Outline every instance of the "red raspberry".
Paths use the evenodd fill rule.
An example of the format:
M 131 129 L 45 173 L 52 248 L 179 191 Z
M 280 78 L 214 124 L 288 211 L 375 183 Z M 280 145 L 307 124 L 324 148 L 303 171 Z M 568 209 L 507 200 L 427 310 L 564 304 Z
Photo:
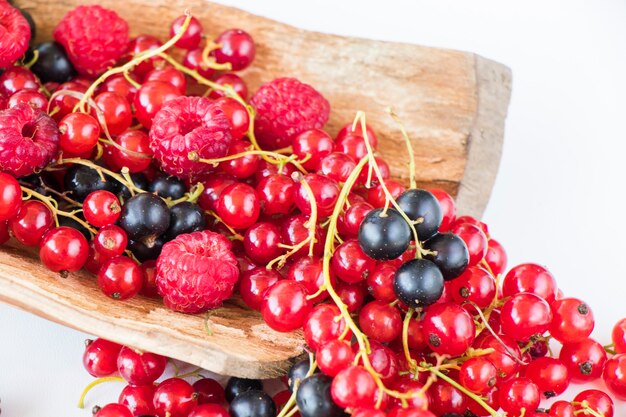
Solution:
M 59 145 L 59 130 L 54 120 L 45 113 L 32 107 L 27 104 L 21 103 L 9 109 L 0 111 L 0 171 L 6 172 L 18 177 L 29 175 L 44 168 L 56 156 Z
M 8 67 L 24 55 L 28 47 L 31 36 L 30 29 L 27 21 L 18 9 L 14 8 L 6 1 L 0 0 L 0 68 Z
M 222 157 L 227 154 L 231 141 L 230 129 L 228 120 L 221 108 L 209 99 L 200 97 L 183 97 L 168 100 L 155 116 L 149 133 L 151 150 L 165 172 L 181 177 L 198 177 L 214 169 L 211 165 L 201 162 L 195 162 L 189 159 L 189 153 L 194 151 L 199 158 L 209 159 Z
M 127 50 L 129 42 L 129 31 L 127 22 L 113 11 L 97 5 L 79 6 L 67 13 L 55 29 L 53 33 L 54 39 L 63 45 L 71 62 L 80 74 L 95 76 L 101 74 L 109 67 L 113 66 L 123 55 Z
M 255 135 L 261 146 L 270 149 L 282 148 L 290 145 L 293 137 L 306 130 L 322 128 L 328 120 L 330 111 L 330 104 L 319 92 L 309 85 L 301 82 L 294 78 L 277 78 L 261 86 L 249 102 L 255 107 L 257 114 L 255 121 Z
M 217 307 L 231 295 L 239 276 L 238 262 L 231 249 L 231 243 L 225 236 L 209 231 L 201 231 L 188 234 L 180 235 L 175 239 L 165 244 L 160 255 L 157 260 L 156 271 L 156 282 L 159 292 L 164 298 L 165 305 L 174 310 L 189 313 L 200 313 Z

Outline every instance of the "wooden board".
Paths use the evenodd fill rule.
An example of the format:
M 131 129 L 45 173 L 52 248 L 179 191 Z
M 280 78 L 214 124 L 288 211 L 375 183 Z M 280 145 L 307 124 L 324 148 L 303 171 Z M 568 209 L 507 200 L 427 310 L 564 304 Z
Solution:
M 332 113 L 327 129 L 333 134 L 343 125 L 352 121 L 357 110 L 364 110 L 379 139 L 379 151 L 390 164 L 393 176 L 406 180 L 408 176 L 406 151 L 397 127 L 384 110 L 391 104 L 405 123 L 415 151 L 419 185 L 441 187 L 456 196 L 460 213 L 480 216 L 488 200 L 499 164 L 505 120 L 511 89 L 511 72 L 504 66 L 471 53 L 411 45 L 342 37 L 305 31 L 236 9 L 199 0 L 102 0 L 97 3 L 114 9 L 130 21 L 132 34 L 148 33 L 165 39 L 171 21 L 188 9 L 203 22 L 211 37 L 225 29 L 237 26 L 251 33 L 257 43 L 257 57 L 251 68 L 242 73 L 252 92 L 263 82 L 281 76 L 294 76 L 317 87 L 331 103 Z M 169 312 L 159 302 L 139 298 L 126 302 L 114 302 L 101 295 L 94 282 L 87 274 L 74 274 L 65 281 L 48 272 L 34 260 L 14 250 L 1 250 L 0 255 L 0 300 L 77 329 L 189 362 L 219 373 L 250 377 L 272 377 L 284 372 L 294 358 L 304 351 L 299 334 L 277 334 L 266 328 L 259 316 L 231 303 L 210 316 L 213 336 L 206 335 L 202 318 Z M 53 27 L 67 11 L 79 4 L 96 2 L 79 0 L 17 0 L 15 4 L 27 7 L 37 22 L 40 39 L 49 39 Z

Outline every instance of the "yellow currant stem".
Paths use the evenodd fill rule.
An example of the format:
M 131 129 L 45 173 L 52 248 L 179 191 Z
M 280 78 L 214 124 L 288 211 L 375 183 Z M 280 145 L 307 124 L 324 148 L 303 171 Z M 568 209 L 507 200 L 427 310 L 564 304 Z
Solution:
M 479 349 L 475 349 L 470 347 L 467 354 L 454 359 L 455 364 L 456 363 L 462 363 L 469 359 L 473 358 L 474 357 L 485 356 L 495 352 L 494 348 Z
M 91 225 L 74 215 L 82 210 L 76 210 L 71 212 L 67 212 L 59 209 L 57 202 L 53 199 L 49 197 L 43 195 L 31 189 L 21 185 L 22 192 L 26 194 L 28 198 L 33 197 L 40 201 L 49 208 L 55 220 L 55 223 L 58 228 L 59 224 L 58 215 L 65 217 L 71 218 L 80 224 L 88 230 L 93 237 L 97 232 Z
M 138 64 L 158 55 L 172 47 L 185 33 L 189 25 L 191 18 L 191 14 L 186 12 L 186 17 L 179 31 L 170 39 L 158 48 L 144 51 L 137 55 L 131 60 L 125 64 L 108 70 L 92 83 L 85 93 L 83 97 L 78 104 L 78 109 L 83 112 L 85 112 L 85 106 L 87 99 L 93 95 L 97 87 L 105 81 L 109 77 L 116 74 L 124 73 L 134 68 Z
M 294 407 L 296 400 L 297 390 L 299 385 L 301 381 L 297 380 L 293 382 L 293 390 L 291 395 L 289 399 L 281 411 L 276 417 L 286 417 L 287 415 L 291 415 L 294 413 L 288 414 L 293 406 L 296 411 L 298 407 Z M 317 364 L 312 353 L 309 352 L 309 360 L 310 366 L 305 378 L 311 376 L 314 372 L 317 366 Z
M 23 66 L 28 69 L 30 69 L 37 61 L 39 57 L 39 51 L 36 49 L 35 49 L 31 52 L 33 52 L 33 58 L 29 61 L 25 63 L 23 63 Z
M 114 141 L 109 139 L 103 138 L 98 138 L 99 142 L 108 145 L 112 146 L 116 148 L 125 154 L 138 158 L 145 159 L 152 159 L 151 155 L 123 148 L 123 147 Z
M 105 180 L 104 174 L 116 180 L 120 183 L 127 187 L 133 196 L 135 192 L 140 193 L 147 191 L 137 187 L 131 180 L 130 182 L 121 175 L 112 171 L 95 164 L 91 161 L 80 158 L 70 158 L 64 159 L 61 157 L 55 164 L 49 165 L 52 167 L 68 164 L 76 164 L 83 165 L 89 167 L 98 171 L 102 179 Z
M 364 111 L 358 111 L 353 124 L 352 130 L 354 131 L 358 123 L 360 122 L 361 128 L 363 133 L 364 141 L 370 161 L 369 161 L 380 184 L 386 197 L 386 200 L 391 203 L 394 207 L 410 226 L 414 239 L 416 247 L 416 259 L 422 259 L 423 251 L 413 222 L 408 217 L 405 212 L 401 209 L 389 191 L 386 185 L 378 164 L 375 159 L 373 150 L 369 141 L 366 125 L 366 117 Z
M 412 358 L 410 354 L 410 350 L 408 344 L 408 330 L 410 322 L 414 312 L 414 308 L 410 308 L 406 314 L 403 322 L 402 335 L 402 339 L 403 349 L 406 361 L 409 367 L 409 371 L 413 371 L 416 366 L 416 361 Z
M 77 406 L 82 409 L 84 406 L 85 399 L 89 391 L 96 386 L 103 383 L 110 382 L 120 382 L 127 383 L 124 379 L 120 377 L 102 377 L 104 378 L 99 378 L 93 381 L 85 387 L 79 399 Z
M 176 200 L 166 199 L 167 203 L 170 207 L 182 202 L 189 202 L 196 203 L 199 198 L 204 190 L 204 186 L 202 183 L 198 183 L 191 187 L 191 188 L 184 196 Z
M 195 370 L 185 373 L 181 375 L 177 375 L 177 378 L 181 378 L 182 379 L 192 377 L 196 377 L 204 370 L 201 368 L 196 368 Z
M 130 75 L 128 71 L 124 71 L 123 74 L 124 78 L 134 87 L 137 89 L 141 88 L 141 84 L 134 80 Z
M 306 169 L 297 161 L 291 158 L 274 152 L 254 149 L 243 152 L 219 158 L 213 158 L 209 159 L 201 158 L 198 156 L 197 152 L 193 151 L 189 152 L 188 158 L 195 162 L 200 162 L 216 166 L 220 163 L 252 155 L 258 155 L 264 157 L 270 157 L 266 160 L 273 165 L 278 165 L 286 163 L 292 163 L 297 169 L 303 173 L 307 173 Z
M 591 415 L 595 417 L 606 417 L 605 415 L 590 407 L 587 401 L 585 400 L 586 401 L 578 402 L 571 402 L 572 405 L 578 405 L 582 407 L 583 408 L 574 412 L 574 415 L 584 414 L 585 415 Z
M 409 172 L 410 188 L 414 189 L 417 187 L 416 183 L 415 172 L 416 174 L 415 156 L 413 150 L 412 144 L 409 137 L 405 127 L 399 117 L 392 108 L 388 108 L 388 112 L 397 124 L 400 129 L 406 145 L 409 156 Z
M 202 63 L 204 67 L 209 68 L 220 71 L 232 71 L 232 63 L 217 63 L 214 58 L 212 58 L 208 55 L 214 50 L 218 49 L 222 46 L 211 41 L 209 41 L 204 48 L 201 55 Z
M 310 186 L 304 178 L 303 176 L 300 180 L 300 184 L 305 190 L 307 194 L 310 204 L 311 215 L 307 221 L 308 225 L 307 225 L 309 233 L 309 256 L 312 257 L 313 255 L 314 246 L 316 242 L 315 236 L 316 232 L 316 227 L 318 215 L 317 205 L 316 203 L 314 194 Z
M 469 391 L 453 379 L 448 376 L 437 369 L 431 368 L 428 370 L 437 376 L 439 378 L 445 381 L 475 401 L 487 411 L 491 416 L 496 417 L 502 416 L 498 412 L 489 405 L 479 396 Z
M 314 294 L 311 294 L 306 297 L 308 301 L 309 300 L 312 300 L 320 296 L 327 290 L 323 284 Z
M 209 210 L 204 211 L 210 215 L 210 216 L 214 217 L 217 222 L 221 223 L 230 231 L 232 235 L 236 240 L 240 240 L 243 241 L 243 236 L 242 236 L 238 233 L 231 227 L 222 220 L 221 217 L 214 212 L 210 210 Z

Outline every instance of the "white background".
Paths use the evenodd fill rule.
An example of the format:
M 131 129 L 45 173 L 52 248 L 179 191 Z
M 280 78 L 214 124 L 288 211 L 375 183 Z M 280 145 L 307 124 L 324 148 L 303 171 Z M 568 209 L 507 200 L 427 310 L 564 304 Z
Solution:
M 514 2 L 498 0 L 361 1 L 357 0 L 311 1 L 233 1 L 223 2 L 304 28 L 347 35 L 408 42 L 473 51 L 506 64 L 513 69 L 513 95 L 507 122 L 504 152 L 498 178 L 484 220 L 489 224 L 492 235 L 507 247 L 512 264 L 531 261 L 547 265 L 565 293 L 583 298 L 593 307 L 597 321 L 594 336 L 604 343 L 609 343 L 611 326 L 619 319 L 626 316 L 626 226 L 624 199 L 626 140 L 626 3 L 622 0 L 582 1 L 576 0 L 558 1 L 530 0 Z M 76 409 L 75 404 L 81 390 L 91 379 L 82 368 L 81 357 L 83 335 L 0 305 L 0 392 L 2 417 L 57 417 L 90 416 L 90 411 Z M 113 384 L 95 390 L 88 404 L 114 401 L 122 386 Z M 616 416 L 626 415 L 626 405 L 618 404 Z

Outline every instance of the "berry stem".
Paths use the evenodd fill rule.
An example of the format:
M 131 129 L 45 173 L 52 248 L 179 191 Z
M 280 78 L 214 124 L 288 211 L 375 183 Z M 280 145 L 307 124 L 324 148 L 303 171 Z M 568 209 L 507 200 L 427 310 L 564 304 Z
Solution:
M 416 366 L 416 361 L 412 358 L 410 354 L 410 350 L 408 344 L 408 330 L 410 322 L 415 310 L 413 308 L 409 308 L 407 312 L 403 321 L 402 336 L 402 340 L 403 350 L 408 367 L 409 365 L 409 370 L 413 370 Z
M 232 233 L 232 237 L 236 240 L 244 241 L 243 240 L 244 238 L 231 227 L 227 224 L 214 212 L 210 210 L 206 210 L 205 212 L 211 216 L 214 217 L 217 222 L 221 223 Z
M 185 11 L 186 17 L 178 32 L 166 42 L 158 48 L 145 51 L 137 55 L 131 60 L 125 64 L 111 69 L 107 71 L 103 74 L 91 84 L 77 105 L 78 109 L 83 112 L 86 112 L 85 107 L 86 102 L 94 93 L 97 87 L 105 81 L 109 77 L 113 75 L 129 71 L 138 64 L 146 60 L 156 56 L 167 50 L 175 44 L 185 33 L 191 21 L 191 14 Z
M 122 377 L 105 377 L 96 379 L 86 386 L 81 395 L 77 404 L 78 408 L 84 408 L 86 396 L 91 389 L 100 384 L 108 382 L 120 382 L 127 383 Z
M 297 411 L 297 407 L 294 407 L 296 400 L 297 390 L 299 385 L 301 381 L 299 379 L 294 382 L 293 390 L 291 395 L 289 399 L 280 412 L 276 417 L 286 417 L 292 415 Z M 317 366 L 315 359 L 313 354 L 309 352 L 309 360 L 310 366 L 305 378 L 311 376 L 314 372 Z M 294 408 L 291 410 L 289 409 Z
M 415 175 L 416 171 L 415 158 L 412 145 L 409 137 L 405 127 L 399 117 L 392 108 L 387 108 L 390 115 L 398 125 L 404 139 L 407 149 L 409 156 L 409 174 L 410 188 L 416 188 L 416 180 Z
M 306 169 L 297 161 L 292 158 L 275 152 L 257 149 L 247 150 L 247 151 L 219 158 L 214 158 L 210 159 L 200 158 L 196 151 L 189 152 L 188 157 L 191 161 L 206 163 L 215 167 L 220 163 L 252 155 L 257 155 L 268 158 L 267 161 L 273 165 L 279 165 L 287 163 L 291 163 L 300 171 L 305 174 L 307 173 Z

